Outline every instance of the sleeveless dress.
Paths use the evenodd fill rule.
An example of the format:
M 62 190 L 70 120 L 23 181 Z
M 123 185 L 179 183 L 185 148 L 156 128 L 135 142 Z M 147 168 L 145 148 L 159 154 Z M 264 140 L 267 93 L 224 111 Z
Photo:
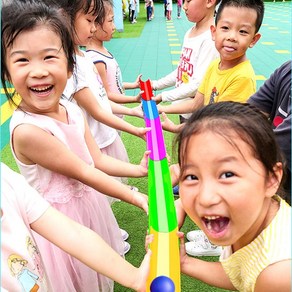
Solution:
M 39 165 L 26 165 L 20 162 L 16 157 L 12 147 L 12 151 L 22 175 L 26 178 L 30 185 L 36 189 L 51 205 L 69 217 L 99 234 L 110 246 L 120 254 L 123 254 L 123 243 L 118 225 L 106 197 L 92 188 L 76 180 L 46 169 Z M 53 287 L 52 291 L 56 292 L 63 291 L 67 292 L 82 291 L 97 291 L 101 292 L 113 291 L 113 281 L 106 277 L 97 273 L 76 259 L 72 257 L 34 232 L 36 241 L 45 264 L 47 273 Z M 21 124 L 32 124 L 39 127 L 53 135 L 84 161 L 93 167 L 93 162 L 85 142 L 84 135 L 85 130 L 83 114 L 79 107 L 72 103 L 67 101 L 59 102 L 67 109 L 68 124 L 56 120 L 47 116 L 29 113 L 25 113 L 20 110 L 16 110 L 12 117 L 10 125 L 10 133 L 12 138 L 14 128 Z M 84 252 L 80 245 L 80 253 Z

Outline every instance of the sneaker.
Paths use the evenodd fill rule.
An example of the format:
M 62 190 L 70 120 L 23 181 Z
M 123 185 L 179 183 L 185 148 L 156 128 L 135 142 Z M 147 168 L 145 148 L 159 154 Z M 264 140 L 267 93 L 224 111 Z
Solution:
M 126 233 L 128 232 L 120 228 L 120 231 L 122 235 L 122 238 L 124 241 L 128 239 L 129 235 L 130 234 Z
M 136 187 L 134 186 L 133 186 L 129 186 L 130 190 L 137 192 L 140 190 Z
M 195 241 L 185 243 L 186 253 L 192 256 L 220 256 L 222 252 L 222 248 L 223 247 L 214 245 L 207 239 L 207 242 L 206 240 L 203 242 L 193 242 Z
M 191 231 L 186 234 L 186 239 L 187 237 L 188 241 L 197 242 L 204 242 L 206 238 L 208 241 L 208 239 L 205 234 L 202 230 L 194 230 L 192 231 Z
M 131 247 L 129 243 L 125 241 L 124 242 L 124 255 L 128 253 Z
M 177 185 L 173 187 L 173 192 L 174 196 L 179 196 L 179 185 Z

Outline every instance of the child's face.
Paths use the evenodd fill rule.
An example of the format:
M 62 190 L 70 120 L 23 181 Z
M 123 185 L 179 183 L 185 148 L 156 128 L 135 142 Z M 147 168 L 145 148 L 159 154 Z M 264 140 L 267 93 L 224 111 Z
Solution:
M 215 41 L 215 45 L 220 54 L 221 61 L 231 61 L 236 64 L 237 60 L 239 64 L 245 58 L 245 54 L 247 49 L 253 47 L 260 38 L 260 34 L 255 33 L 256 28 L 255 27 L 257 16 L 257 14 L 255 10 L 247 8 L 229 7 L 223 8 L 223 10 L 220 18 L 217 23 L 216 27 L 212 26 L 211 29 L 213 40 Z
M 22 109 L 32 112 L 36 112 L 49 110 L 52 106 L 58 104 L 70 74 L 68 71 L 68 64 L 66 56 L 63 50 L 60 38 L 56 33 L 43 26 L 37 26 L 34 30 L 23 32 L 18 35 L 15 40 L 12 47 L 8 48 L 6 60 L 8 72 L 10 73 L 11 81 L 15 88 L 22 98 Z
M 206 17 L 207 9 L 209 1 L 203 0 L 185 0 L 183 6 L 184 11 L 185 9 L 185 13 L 189 21 L 195 23 L 199 22 L 205 18 Z
M 99 25 L 97 25 L 97 29 L 95 33 L 95 38 L 96 38 L 101 41 L 107 41 L 111 40 L 112 36 L 115 31 L 114 19 L 114 15 L 112 7 L 110 5 L 106 5 L 105 10 L 106 8 L 106 14 L 104 22 L 102 27 Z
M 89 44 L 87 43 L 92 39 L 93 35 L 96 30 L 95 20 L 96 18 L 97 17 L 92 14 L 85 14 L 82 10 L 77 13 L 74 24 L 75 27 L 74 27 L 76 35 L 74 37 L 74 41 L 75 45 L 81 46 L 85 46 Z
M 185 153 L 184 167 L 182 169 L 182 177 L 180 183 L 180 195 L 183 206 L 189 216 L 206 234 L 214 244 L 223 245 L 233 245 L 234 248 L 240 248 L 253 240 L 262 226 L 267 214 L 267 210 L 270 200 L 276 190 L 270 186 L 274 179 L 268 178 L 264 166 L 254 156 L 249 145 L 244 142 L 236 133 L 232 132 L 232 142 L 236 145 L 231 145 L 225 138 L 208 130 L 203 133 L 198 134 L 191 137 Z

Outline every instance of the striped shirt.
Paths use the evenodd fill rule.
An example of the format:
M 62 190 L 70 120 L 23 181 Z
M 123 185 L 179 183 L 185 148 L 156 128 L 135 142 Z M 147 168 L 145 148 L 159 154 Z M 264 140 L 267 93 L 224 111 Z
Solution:
M 268 266 L 279 261 L 291 259 L 291 207 L 283 200 L 275 195 L 275 199 L 280 202 L 280 207 L 275 217 L 266 229 L 261 232 L 258 237 L 249 244 L 234 253 L 232 253 L 231 245 L 225 248 L 220 258 L 220 261 L 225 271 L 235 288 L 239 291 L 246 292 L 250 292 L 254 291 L 257 278 L 262 271 Z

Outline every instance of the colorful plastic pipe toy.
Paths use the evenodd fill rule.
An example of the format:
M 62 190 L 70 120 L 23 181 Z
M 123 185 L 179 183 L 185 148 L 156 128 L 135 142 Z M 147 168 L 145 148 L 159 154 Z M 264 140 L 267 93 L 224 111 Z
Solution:
M 146 134 L 147 150 L 151 151 L 149 156 L 148 183 L 149 209 L 149 233 L 154 235 L 154 239 L 150 246 L 152 253 L 150 267 L 150 273 L 147 285 L 147 291 L 156 292 L 180 292 L 180 271 L 179 244 L 177 234 L 178 226 L 174 203 L 170 173 L 166 155 L 166 151 L 162 129 L 159 115 L 155 101 L 152 100 L 153 95 L 150 80 L 144 82 L 140 80 L 140 88 L 142 92 L 142 106 L 144 113 L 144 118 L 146 126 L 152 129 Z

